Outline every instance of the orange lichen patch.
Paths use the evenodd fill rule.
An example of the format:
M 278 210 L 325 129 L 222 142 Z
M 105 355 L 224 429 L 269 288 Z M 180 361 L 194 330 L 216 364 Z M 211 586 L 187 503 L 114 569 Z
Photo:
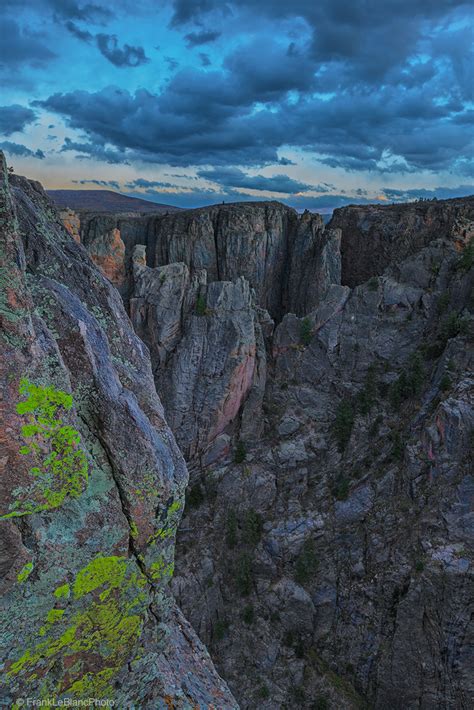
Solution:
M 80 243 L 80 218 L 76 213 L 71 210 L 64 210 L 59 213 L 63 225 L 76 242 Z
M 91 257 L 107 278 L 115 285 L 120 285 L 124 283 L 125 277 L 125 245 L 121 238 L 120 231 L 118 228 L 114 228 L 110 234 L 110 239 L 107 245 L 107 253 L 91 253 Z
M 21 294 L 19 294 L 13 289 L 7 286 L 7 300 L 8 304 L 12 309 L 16 308 L 20 308 L 25 305 L 25 300 L 21 298 Z

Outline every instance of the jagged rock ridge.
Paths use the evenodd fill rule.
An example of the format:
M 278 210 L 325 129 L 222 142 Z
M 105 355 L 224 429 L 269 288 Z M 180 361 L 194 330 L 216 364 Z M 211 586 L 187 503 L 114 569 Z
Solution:
M 460 248 L 473 236 L 472 227 L 474 207 L 474 197 L 445 200 L 425 200 L 408 205 L 383 205 L 357 206 L 335 209 L 330 225 L 341 230 L 342 236 L 342 282 L 352 287 L 367 281 L 370 277 L 380 275 L 392 263 L 414 254 L 435 239 L 447 238 L 458 242 Z
M 0 551 L 2 620 L 0 643 L 2 663 L 1 702 L 14 708 L 19 698 L 77 699 L 114 699 L 116 706 L 153 708 L 238 707 L 224 682 L 219 678 L 206 651 L 171 598 L 168 588 L 174 565 L 174 539 L 188 476 L 183 458 L 168 427 L 154 386 L 148 352 L 132 329 L 118 293 L 94 266 L 83 247 L 75 242 L 63 228 L 40 185 L 15 176 L 8 177 L 3 155 L 0 165 L 1 261 L 2 295 L 1 310 L 2 486 L 0 496 Z
M 416 228 L 400 247 L 395 237 L 389 238 L 390 256 L 386 263 L 386 244 L 375 239 L 370 250 L 370 279 L 351 289 L 336 279 L 328 285 L 304 318 L 288 313 L 274 329 L 268 325 L 260 406 L 251 413 L 254 433 L 237 422 L 229 447 L 219 446 L 220 458 L 191 458 L 192 478 L 178 548 L 174 592 L 244 708 L 313 707 L 357 708 L 467 708 L 473 703 L 471 595 L 474 528 L 472 524 L 472 432 L 474 427 L 473 316 L 473 245 L 474 209 L 467 199 L 435 206 L 438 217 L 420 241 Z M 405 224 L 431 220 L 432 204 L 397 206 L 398 219 Z M 368 209 L 363 221 L 377 234 L 392 234 L 384 225 L 385 215 Z M 337 221 L 347 245 L 351 238 L 343 211 Z M 338 261 L 338 241 L 332 241 L 332 261 Z M 439 232 L 440 220 L 450 228 Z

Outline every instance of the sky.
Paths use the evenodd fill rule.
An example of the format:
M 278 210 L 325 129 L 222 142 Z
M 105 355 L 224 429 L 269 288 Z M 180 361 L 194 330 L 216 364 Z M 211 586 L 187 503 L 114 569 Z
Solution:
M 16 172 L 41 181 L 46 188 L 105 188 L 184 208 L 235 200 L 278 199 L 300 210 L 328 211 L 343 204 L 462 196 L 474 193 L 473 132 L 474 100 L 473 20 L 471 3 L 460 0 L 258 0 L 143 0 L 90 0 L 2 0 L 0 11 L 0 146 Z

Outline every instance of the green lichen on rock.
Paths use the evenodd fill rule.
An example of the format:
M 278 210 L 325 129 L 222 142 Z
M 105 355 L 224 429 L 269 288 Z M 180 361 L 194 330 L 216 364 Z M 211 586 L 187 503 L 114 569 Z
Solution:
M 18 497 L 10 508 L 9 512 L 1 515 L 0 519 L 18 517 L 59 507 L 67 497 L 76 498 L 82 494 L 88 479 L 88 467 L 86 455 L 80 446 L 81 440 L 79 432 L 64 421 L 64 414 L 72 409 L 73 401 L 72 396 L 63 391 L 50 386 L 35 385 L 25 378 L 20 381 L 19 394 L 26 398 L 18 403 L 16 407 L 17 413 L 27 418 L 27 423 L 22 425 L 21 432 L 25 442 L 20 448 L 19 453 L 25 456 L 31 456 L 36 464 L 30 468 L 31 483 L 27 488 L 18 491 Z
M 23 567 L 17 576 L 17 581 L 21 583 L 22 582 L 23 582 L 28 578 L 32 571 L 34 566 L 32 562 L 27 562 Z
M 64 584 L 57 588 L 54 593 L 54 596 L 58 598 L 62 598 L 63 597 L 68 598 L 70 594 L 70 585 L 68 584 Z
M 93 560 L 83 569 L 78 573 L 74 584 L 73 591 L 75 598 L 81 598 L 83 595 L 95 590 L 100 587 L 106 585 L 109 591 L 122 585 L 127 569 L 127 558 L 113 556 L 107 557 L 99 556 Z
M 150 575 L 153 581 L 157 581 L 161 579 L 164 579 L 172 577 L 174 570 L 174 562 L 172 561 L 168 563 L 164 560 L 163 556 L 160 556 L 157 560 L 150 565 Z
M 99 555 L 77 573 L 73 585 L 64 584 L 56 588 L 53 594 L 55 598 L 54 606 L 48 612 L 32 646 L 26 649 L 20 658 L 9 665 L 7 675 L 11 682 L 20 681 L 23 689 L 57 698 L 65 695 L 75 697 L 111 697 L 114 691 L 109 683 L 132 656 L 134 647 L 140 635 L 149 600 L 146 589 L 147 581 L 134 562 L 125 557 Z M 94 666 L 97 670 L 91 671 L 90 659 L 94 659 Z M 67 601 L 71 589 L 71 599 Z

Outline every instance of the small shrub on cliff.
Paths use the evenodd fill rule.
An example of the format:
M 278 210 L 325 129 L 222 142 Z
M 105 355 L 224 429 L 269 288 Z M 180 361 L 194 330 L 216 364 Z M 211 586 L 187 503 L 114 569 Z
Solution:
M 307 346 L 310 344 L 312 337 L 312 330 L 310 318 L 306 317 L 301 321 L 300 332 L 300 341 L 302 345 Z
M 469 270 L 473 267 L 474 263 L 474 239 L 471 239 L 469 243 L 465 247 L 459 260 L 456 265 L 458 269 L 465 271 Z
M 251 605 L 247 605 L 244 609 L 242 615 L 243 622 L 249 625 L 253 624 L 254 618 L 254 607 Z
M 405 444 L 399 431 L 393 431 L 390 436 L 390 439 L 392 443 L 392 448 L 390 454 L 390 459 L 393 461 L 402 461 L 404 456 L 405 448 Z
M 201 484 L 199 482 L 194 484 L 188 489 L 186 497 L 186 502 L 189 508 L 194 508 L 198 507 L 203 503 L 204 499 L 204 495 Z
M 294 651 L 297 658 L 303 658 L 305 654 L 305 645 L 303 640 L 299 632 L 292 630 L 288 630 L 285 634 L 282 640 L 284 645 L 290 648 Z
M 213 628 L 213 635 L 215 640 L 218 641 L 222 640 L 224 637 L 228 628 L 228 622 L 225 620 L 218 620 L 215 624 Z
M 226 543 L 228 547 L 233 548 L 237 545 L 238 540 L 237 535 L 237 518 L 234 510 L 232 509 L 227 513 L 225 532 L 225 537 Z
M 415 352 L 410 359 L 406 368 L 400 375 L 396 381 L 390 386 L 390 401 L 393 408 L 398 410 L 402 402 L 420 393 L 423 385 L 425 375 L 421 355 L 419 352 Z
M 243 527 L 243 538 L 244 542 L 255 547 L 259 542 L 262 536 L 263 524 L 262 516 L 253 509 L 250 509 L 246 514 Z
M 314 700 L 312 706 L 311 705 L 311 710 L 329 710 L 329 702 L 327 696 L 323 695 L 320 695 L 319 697 Z
M 422 559 L 418 559 L 415 564 L 415 571 L 418 573 L 420 573 L 424 571 L 424 563 Z
M 343 452 L 348 444 L 351 434 L 354 422 L 354 413 L 352 405 L 348 399 L 345 399 L 340 402 L 336 411 L 336 415 L 333 427 L 334 436 L 337 442 L 339 451 Z
M 366 415 L 369 414 L 377 399 L 377 386 L 375 368 L 372 364 L 366 373 L 364 385 L 358 396 L 358 400 L 359 410 L 362 415 Z
M 308 583 L 313 577 L 316 571 L 317 565 L 317 560 L 314 541 L 309 539 L 304 542 L 300 552 L 296 560 L 294 577 L 296 582 L 301 585 Z
M 335 479 L 331 490 L 332 494 L 337 500 L 342 501 L 348 499 L 349 489 L 349 482 L 348 478 L 341 474 Z
M 244 442 L 241 440 L 239 440 L 236 446 L 236 448 L 234 454 L 234 462 L 238 464 L 242 463 L 245 461 L 246 455 L 246 448 Z
M 248 596 L 252 590 L 253 576 L 252 563 L 253 561 L 251 556 L 247 553 L 243 553 L 237 558 L 235 573 L 235 580 L 237 588 L 241 596 Z
M 206 299 L 203 294 L 199 294 L 197 298 L 196 305 L 196 314 L 199 316 L 205 316 L 207 312 L 207 308 Z
M 409 377 L 408 382 L 412 395 L 416 395 L 420 393 L 424 382 L 425 376 L 421 354 L 416 351 L 410 359 L 409 366 Z
M 442 391 L 446 391 L 450 389 L 451 385 L 451 379 L 448 373 L 446 373 L 448 372 L 444 373 L 440 381 L 440 382 L 439 386 Z
M 303 686 L 293 686 L 291 689 L 291 693 L 294 701 L 301 707 L 302 705 L 305 701 L 305 691 Z
M 448 339 L 453 338 L 460 334 L 465 334 L 467 330 L 467 321 L 454 311 L 452 311 L 442 320 L 440 327 L 440 336 L 443 342 L 446 342 Z
M 450 295 L 448 291 L 445 291 L 439 298 L 437 304 L 437 310 L 439 314 L 441 314 L 445 312 L 450 302 Z

